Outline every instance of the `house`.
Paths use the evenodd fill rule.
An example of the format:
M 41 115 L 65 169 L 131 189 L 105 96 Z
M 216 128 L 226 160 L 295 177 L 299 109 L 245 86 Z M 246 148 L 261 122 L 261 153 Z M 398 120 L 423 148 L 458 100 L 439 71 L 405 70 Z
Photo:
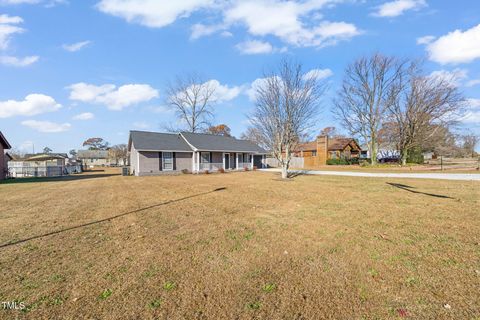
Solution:
M 7 175 L 8 171 L 8 167 L 6 165 L 7 161 L 5 159 L 5 151 L 3 150 L 7 150 L 11 148 L 11 146 L 4 136 L 0 130 L 0 180 L 5 179 Z
M 176 134 L 139 131 L 131 131 L 129 136 L 128 149 L 130 156 L 130 173 L 139 176 L 184 171 L 197 173 L 206 171 L 229 170 L 236 170 L 253 169 L 254 166 L 263 167 L 266 151 L 250 141 L 217 135 L 181 132 Z
M 12 160 L 8 162 L 8 170 L 12 178 L 33 177 L 53 177 L 67 175 L 65 162 L 66 160 L 66 154 L 41 153 L 39 154 L 26 154 L 24 158 Z
M 343 159 L 360 158 L 362 150 L 360 146 L 354 138 L 330 138 L 325 135 L 317 137 L 316 141 L 299 144 L 294 152 L 294 156 L 297 157 L 303 158 L 304 162 L 304 167 L 313 167 L 326 165 L 328 159 Z
M 110 164 L 108 150 L 78 150 L 77 154 L 77 158 L 81 161 L 83 166 L 86 167 L 107 166 Z

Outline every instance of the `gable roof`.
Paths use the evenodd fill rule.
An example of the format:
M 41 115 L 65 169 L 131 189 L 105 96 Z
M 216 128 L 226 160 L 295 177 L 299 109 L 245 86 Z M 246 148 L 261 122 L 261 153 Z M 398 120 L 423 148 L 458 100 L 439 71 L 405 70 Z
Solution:
M 108 158 L 108 151 L 106 150 L 78 150 L 77 154 L 77 158 L 82 159 L 104 159 Z
M 263 154 L 267 152 L 252 142 L 247 140 L 241 140 L 231 137 L 209 134 L 184 132 L 176 134 L 140 131 L 130 131 L 130 136 L 128 145 L 128 149 L 131 150 L 132 146 L 137 150 L 144 151 L 178 151 L 182 152 L 203 151 L 234 152 L 246 152 Z
M 188 144 L 179 134 L 161 133 L 156 132 L 136 131 L 130 131 L 130 136 L 129 140 L 128 149 L 131 150 L 132 143 L 136 150 L 147 151 L 182 151 L 191 152 L 192 148 Z
M 351 138 L 332 138 L 334 139 L 330 139 L 328 143 L 328 150 L 331 151 L 340 150 L 344 150 L 352 141 L 361 151 L 361 147 L 358 144 L 355 139 Z
M 210 151 L 233 152 L 245 152 L 258 153 L 262 154 L 267 153 L 264 149 L 252 142 L 247 140 L 240 140 L 233 137 L 229 137 L 220 135 L 205 134 L 201 133 L 196 133 L 182 132 L 181 134 L 190 145 L 197 151 Z
M 361 148 L 358 144 L 355 139 L 351 138 L 333 138 L 328 140 L 328 151 L 332 151 L 343 150 L 352 142 L 361 150 Z M 310 142 L 299 144 L 297 147 L 295 151 L 308 151 L 317 150 L 317 141 L 312 141 L 314 142 Z
M 4 136 L 0 130 L 0 142 L 2 145 L 4 149 L 11 149 L 11 146 Z

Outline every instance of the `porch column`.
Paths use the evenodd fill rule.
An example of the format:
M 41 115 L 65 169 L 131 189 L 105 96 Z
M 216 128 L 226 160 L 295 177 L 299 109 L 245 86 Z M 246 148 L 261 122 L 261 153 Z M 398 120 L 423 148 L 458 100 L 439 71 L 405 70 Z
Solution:
M 196 168 L 195 163 L 195 156 L 196 152 L 194 150 L 192 153 L 192 173 L 194 173 Z
M 199 152 L 197 152 L 197 172 L 200 172 L 200 163 L 201 153 Z
M 251 168 L 253 171 L 254 161 L 254 154 L 251 154 Z
M 222 157 L 223 167 L 224 171 L 226 169 L 225 166 L 225 153 L 222 153 Z
M 262 168 L 265 168 L 266 166 L 266 155 L 263 155 L 262 158 L 263 159 L 262 164 Z
M 239 164 L 239 153 L 236 153 L 236 170 L 239 170 L 239 166 L 238 168 Z

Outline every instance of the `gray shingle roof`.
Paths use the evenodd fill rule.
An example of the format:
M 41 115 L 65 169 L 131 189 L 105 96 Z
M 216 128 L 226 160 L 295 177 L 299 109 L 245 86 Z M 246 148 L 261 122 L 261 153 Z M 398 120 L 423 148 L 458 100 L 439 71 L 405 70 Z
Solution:
M 179 134 L 159 133 L 155 132 L 137 131 L 130 131 L 130 137 L 129 148 L 131 143 L 133 143 L 134 148 L 138 150 L 153 151 L 163 151 L 161 150 L 170 151 L 192 151 L 191 148 Z
M 0 130 L 0 142 L 3 146 L 4 149 L 10 149 L 11 147 L 11 146 L 8 142 Z
M 217 135 L 182 132 L 181 135 L 192 145 L 197 149 L 203 151 L 216 151 L 239 152 L 266 153 L 266 151 L 258 146 L 252 142 L 247 140 L 240 140 L 233 137 L 229 137 Z
M 82 159 L 107 159 L 108 157 L 108 151 L 106 150 L 78 150 L 77 154 L 77 158 Z
M 238 152 L 249 152 L 263 154 L 267 152 L 252 142 L 247 140 L 239 140 L 235 138 L 209 134 L 205 134 L 184 132 L 180 134 L 175 134 L 151 132 L 139 131 L 130 131 L 129 149 L 132 143 L 136 150 L 153 151 L 185 151 L 189 152 L 193 151 L 192 146 L 197 150 L 202 151 Z

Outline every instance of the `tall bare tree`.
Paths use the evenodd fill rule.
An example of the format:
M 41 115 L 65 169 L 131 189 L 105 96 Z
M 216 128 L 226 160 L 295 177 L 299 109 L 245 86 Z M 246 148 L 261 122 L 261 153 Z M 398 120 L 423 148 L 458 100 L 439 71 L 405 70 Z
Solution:
M 321 81 L 316 76 L 303 73 L 301 64 L 284 60 L 274 72 L 265 74 L 263 84 L 257 87 L 255 108 L 250 118 L 253 129 L 257 132 L 279 162 L 282 168 L 282 178 L 288 178 L 288 171 L 292 155 L 301 137 L 305 136 L 307 132 L 313 125 L 318 116 L 318 111 L 320 100 L 325 90 L 325 82 Z
M 112 146 L 108 151 L 110 160 L 114 160 L 115 164 L 118 164 L 120 159 L 122 160 L 124 166 L 125 165 L 127 164 L 128 156 L 128 149 L 126 144 L 119 144 Z
M 462 137 L 463 139 L 463 148 L 465 152 L 468 157 L 475 157 L 476 151 L 475 153 L 475 148 L 478 144 L 480 142 L 480 138 L 479 136 L 472 133 L 468 133 Z
M 210 121 L 213 116 L 212 106 L 215 102 L 215 98 L 214 94 L 216 88 L 214 83 L 210 81 L 205 81 L 195 74 L 179 77 L 173 82 L 168 85 L 167 92 L 167 103 L 174 109 L 179 120 L 187 131 L 194 133 L 203 131 L 210 125 Z
M 437 129 L 448 126 L 453 123 L 456 117 L 459 113 L 465 100 L 455 84 L 455 75 L 448 77 L 444 75 L 440 76 L 427 76 L 422 74 L 418 65 L 413 62 L 406 73 L 401 73 L 401 76 L 392 89 L 392 103 L 388 103 L 388 113 L 394 124 L 392 127 L 393 138 L 396 142 L 397 148 L 400 154 L 402 164 L 405 165 L 407 161 L 408 153 L 415 148 L 421 148 L 424 142 L 427 141 L 435 135 Z
M 392 91 L 391 89 L 398 80 L 402 72 L 405 62 L 393 57 L 388 57 L 377 53 L 370 56 L 360 58 L 355 61 L 346 68 L 342 86 L 338 93 L 338 97 L 334 101 L 334 113 L 336 117 L 352 135 L 360 135 L 367 144 L 369 151 L 372 165 L 377 162 L 378 143 L 378 133 L 385 118 L 388 105 L 391 101 L 389 97 Z

